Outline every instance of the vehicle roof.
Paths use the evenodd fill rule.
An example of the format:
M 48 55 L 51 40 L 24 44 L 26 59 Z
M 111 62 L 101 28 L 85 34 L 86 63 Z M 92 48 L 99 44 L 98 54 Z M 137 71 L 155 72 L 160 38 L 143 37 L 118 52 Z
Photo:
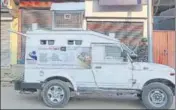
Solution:
M 121 41 L 117 39 L 106 35 L 104 34 L 103 34 L 89 30 L 81 30 L 77 29 L 79 30 L 39 30 L 27 31 L 25 35 L 25 36 L 36 35 L 43 35 L 50 34 L 48 35 L 55 34 L 73 34 L 71 35 L 76 34 L 80 34 L 87 35 L 87 34 L 91 35 L 91 34 L 95 36 L 109 40 L 111 40 L 117 43 L 123 44 L 121 45 L 125 48 L 124 49 L 130 53 L 135 53 L 124 44 L 120 42 Z
M 107 35 L 92 31 L 88 30 L 32 30 L 34 31 L 29 31 L 25 34 L 30 35 L 37 35 L 46 34 L 44 35 L 49 34 L 49 35 L 54 34 L 78 34 L 91 35 L 91 34 L 96 36 L 99 37 L 103 38 L 117 42 L 121 43 L 120 42 L 118 39 L 108 36 Z

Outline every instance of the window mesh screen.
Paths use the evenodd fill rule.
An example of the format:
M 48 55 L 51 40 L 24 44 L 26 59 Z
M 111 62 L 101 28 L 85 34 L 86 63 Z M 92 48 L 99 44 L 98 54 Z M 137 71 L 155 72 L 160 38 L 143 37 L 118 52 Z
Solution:
M 105 56 L 108 60 L 108 58 L 115 59 L 120 59 L 121 57 L 121 49 L 119 47 L 115 46 L 105 46 Z
M 56 28 L 81 28 L 82 26 L 83 14 L 81 13 L 72 13 L 64 12 L 66 13 L 61 12 L 63 13 L 55 12 L 54 17 L 55 21 L 54 26 Z

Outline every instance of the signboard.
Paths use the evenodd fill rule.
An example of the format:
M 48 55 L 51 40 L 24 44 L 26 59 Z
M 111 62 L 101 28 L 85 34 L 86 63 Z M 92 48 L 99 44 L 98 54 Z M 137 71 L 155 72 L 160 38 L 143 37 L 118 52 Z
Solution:
M 34 1 L 21 1 L 19 5 L 19 7 L 25 7 L 38 8 L 50 8 L 52 3 L 53 2 L 48 2 Z
M 115 5 L 113 6 L 118 5 L 125 5 L 123 6 L 128 5 L 142 5 L 147 4 L 147 0 L 99 0 L 99 5 L 110 6 Z
M 90 68 L 91 63 L 90 48 L 76 47 L 60 47 L 57 46 L 53 47 L 39 47 L 37 51 L 36 50 L 32 50 L 28 51 L 26 58 L 26 65 L 35 66 L 45 67 L 58 68 L 81 68 L 79 69 L 88 68 L 86 69 Z

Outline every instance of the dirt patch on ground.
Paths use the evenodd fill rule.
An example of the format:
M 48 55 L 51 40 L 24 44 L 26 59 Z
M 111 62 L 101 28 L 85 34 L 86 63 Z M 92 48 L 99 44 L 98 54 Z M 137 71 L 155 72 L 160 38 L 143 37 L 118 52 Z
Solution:
M 12 65 L 11 67 L 7 68 L 1 68 L 1 82 L 6 82 L 4 83 L 10 82 L 10 84 L 13 80 L 17 79 L 21 78 L 20 77 L 24 72 L 24 65 Z
M 12 82 L 8 81 L 1 81 L 1 87 L 13 87 L 14 85 Z

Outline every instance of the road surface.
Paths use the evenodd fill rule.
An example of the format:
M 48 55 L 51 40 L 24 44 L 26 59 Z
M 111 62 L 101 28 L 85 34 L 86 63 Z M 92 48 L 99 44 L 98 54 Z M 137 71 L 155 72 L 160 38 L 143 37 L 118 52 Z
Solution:
M 95 98 L 91 98 L 93 97 L 86 98 L 85 96 L 78 99 L 77 98 L 70 101 L 69 104 L 64 108 L 71 109 L 143 109 L 145 108 L 140 100 L 133 96 L 123 97 L 116 97 L 114 99 L 112 95 L 111 98 L 105 98 L 107 97 L 101 98 L 97 97 Z M 44 105 L 42 101 L 38 98 L 38 94 L 19 94 L 19 92 L 13 90 L 13 87 L 1 87 L 1 108 L 4 109 L 50 109 Z M 175 108 L 175 104 L 173 104 L 172 107 L 173 110 Z

